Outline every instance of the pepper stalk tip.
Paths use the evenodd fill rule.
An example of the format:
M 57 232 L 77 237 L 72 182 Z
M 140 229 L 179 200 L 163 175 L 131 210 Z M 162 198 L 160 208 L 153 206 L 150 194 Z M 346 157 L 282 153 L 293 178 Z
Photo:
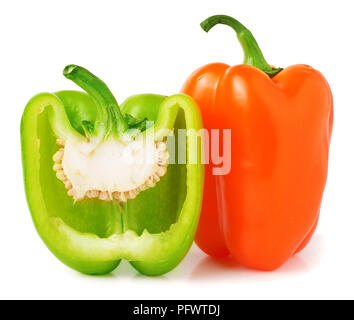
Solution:
M 69 78 L 72 73 L 78 68 L 78 66 L 73 64 L 69 64 L 71 65 L 67 65 L 63 70 L 63 75 L 67 78 Z

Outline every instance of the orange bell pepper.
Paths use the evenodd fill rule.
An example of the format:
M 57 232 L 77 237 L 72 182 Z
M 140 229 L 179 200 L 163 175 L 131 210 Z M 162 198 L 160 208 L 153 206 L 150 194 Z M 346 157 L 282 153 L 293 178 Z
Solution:
M 221 63 L 213 63 L 202 67 L 194 72 L 184 84 L 182 91 L 194 98 L 201 108 L 205 129 L 231 129 L 231 172 L 226 175 L 213 175 L 212 164 L 206 166 L 204 198 L 201 218 L 196 237 L 196 243 L 206 253 L 215 257 L 222 257 L 230 255 L 243 266 L 263 270 L 272 270 L 278 268 L 291 256 L 305 247 L 316 229 L 323 192 L 326 183 L 328 164 L 328 156 L 333 120 L 333 102 L 330 87 L 321 73 L 306 65 L 295 65 L 284 69 L 271 67 L 266 61 L 250 31 L 235 19 L 227 16 L 212 16 L 200 24 L 207 33 L 215 24 L 226 24 L 234 29 L 243 48 L 245 57 L 243 65 L 231 66 Z

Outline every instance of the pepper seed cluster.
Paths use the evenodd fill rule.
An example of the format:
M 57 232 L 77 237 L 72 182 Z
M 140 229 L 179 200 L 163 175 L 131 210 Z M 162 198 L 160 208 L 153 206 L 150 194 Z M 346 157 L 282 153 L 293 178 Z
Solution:
M 155 186 L 155 185 L 160 179 L 167 172 L 168 160 L 169 156 L 167 148 L 166 143 L 160 141 L 155 143 L 155 146 L 158 153 L 157 169 L 155 173 L 147 179 L 144 184 L 134 189 L 125 192 L 121 192 L 117 191 L 113 192 L 102 190 L 90 190 L 86 192 L 85 197 L 90 198 L 97 198 L 101 200 L 106 201 L 118 200 L 120 202 L 127 202 L 128 199 L 133 199 L 142 191 L 146 190 Z M 53 159 L 54 162 L 53 169 L 56 173 L 56 177 L 64 183 L 68 195 L 74 198 L 74 194 L 73 186 L 71 182 L 65 173 L 63 168 L 62 163 L 64 152 L 65 141 L 61 139 L 57 139 L 56 142 L 60 147 L 58 151 L 54 154 Z

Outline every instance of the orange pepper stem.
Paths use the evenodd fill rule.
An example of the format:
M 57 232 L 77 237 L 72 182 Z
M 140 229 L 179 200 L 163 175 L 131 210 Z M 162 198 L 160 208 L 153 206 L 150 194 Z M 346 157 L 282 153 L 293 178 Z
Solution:
M 267 76 L 273 77 L 280 72 L 283 68 L 275 68 L 270 66 L 266 61 L 255 39 L 250 31 L 238 21 L 230 16 L 222 15 L 215 15 L 210 17 L 203 21 L 200 25 L 204 31 L 208 32 L 213 27 L 218 24 L 222 24 L 230 26 L 236 33 L 239 41 L 243 49 L 244 53 L 244 64 L 254 66 L 269 75 Z

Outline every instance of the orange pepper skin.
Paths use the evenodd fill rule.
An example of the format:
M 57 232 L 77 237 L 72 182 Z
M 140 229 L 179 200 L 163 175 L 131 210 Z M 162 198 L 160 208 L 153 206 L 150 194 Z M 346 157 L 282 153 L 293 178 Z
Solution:
M 212 163 L 206 166 L 204 197 L 201 217 L 196 236 L 196 243 L 206 253 L 215 257 L 224 257 L 230 254 L 239 263 L 247 267 L 263 270 L 273 270 L 279 267 L 291 256 L 305 247 L 315 230 L 317 223 L 327 176 L 329 148 L 333 121 L 333 102 L 330 87 L 321 73 L 306 65 L 296 65 L 286 68 L 272 78 L 257 68 L 244 64 L 231 67 L 221 63 L 213 63 L 200 68 L 189 77 L 182 88 L 182 92 L 192 96 L 201 108 L 205 129 L 231 129 L 231 170 L 228 175 L 212 175 Z M 220 145 L 222 142 L 222 132 L 220 132 Z

